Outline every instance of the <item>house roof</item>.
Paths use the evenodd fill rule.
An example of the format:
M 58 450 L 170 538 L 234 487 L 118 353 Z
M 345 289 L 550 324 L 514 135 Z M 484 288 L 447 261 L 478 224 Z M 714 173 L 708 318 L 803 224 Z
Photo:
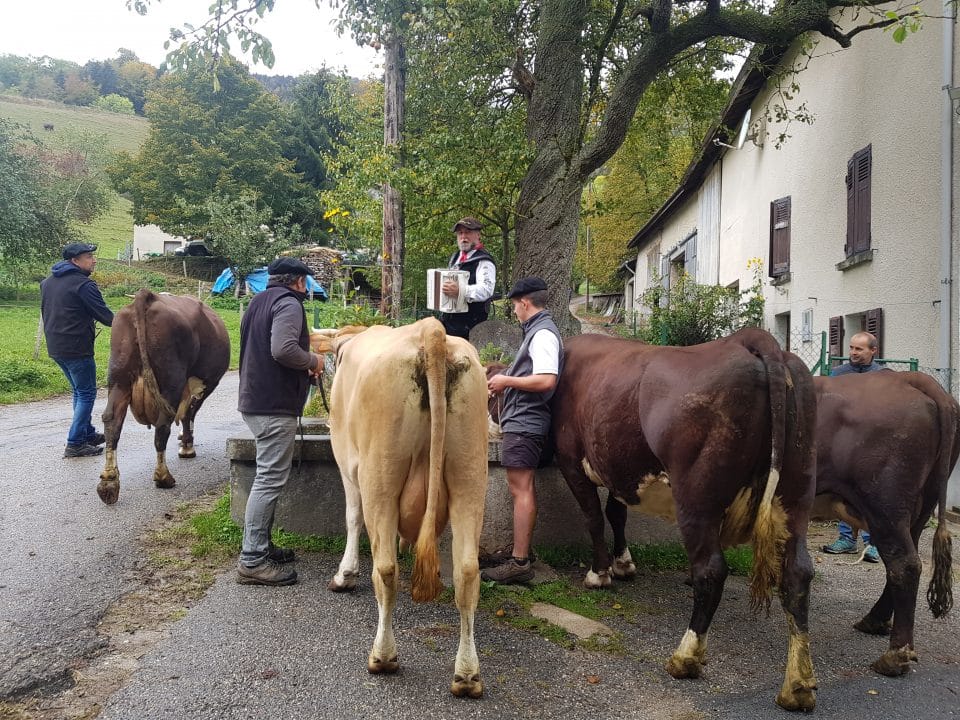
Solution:
M 735 127 L 761 91 L 775 68 L 779 65 L 789 46 L 778 45 L 754 48 L 731 87 L 730 98 L 720 117 L 707 133 L 699 151 L 686 170 L 678 188 L 674 192 L 633 237 L 628 244 L 628 248 L 639 248 L 703 182 L 709 170 L 728 149 L 717 143 L 730 143 L 731 128 Z

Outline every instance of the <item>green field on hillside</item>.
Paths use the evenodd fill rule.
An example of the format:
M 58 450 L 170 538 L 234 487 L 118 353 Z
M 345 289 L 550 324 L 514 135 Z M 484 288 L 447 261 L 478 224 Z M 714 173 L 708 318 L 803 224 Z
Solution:
M 91 108 L 66 105 L 49 101 L 29 99 L 0 94 L 0 117 L 7 119 L 30 128 L 35 135 L 42 140 L 46 138 L 54 139 L 58 133 L 68 129 L 106 134 L 110 148 L 116 151 L 125 150 L 135 154 L 149 133 L 149 122 L 143 117 L 113 113 Z M 54 131 L 43 130 L 45 124 L 54 125 Z

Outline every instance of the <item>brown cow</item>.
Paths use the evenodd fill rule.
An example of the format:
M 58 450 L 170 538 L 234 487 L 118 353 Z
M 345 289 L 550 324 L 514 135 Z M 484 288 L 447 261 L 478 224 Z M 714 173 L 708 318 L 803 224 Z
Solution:
M 960 452 L 960 406 L 932 378 L 919 372 L 881 372 L 815 378 L 818 405 L 816 497 L 812 517 L 843 520 L 858 528 L 867 529 L 886 567 L 886 585 L 877 603 L 854 627 L 866 633 L 890 636 L 889 648 L 871 667 L 880 674 L 901 676 L 918 657 L 914 651 L 913 630 L 921 566 L 918 550 L 919 537 L 935 506 L 939 506 L 938 526 L 933 539 L 933 573 L 927 593 L 928 604 L 935 618 L 944 615 L 952 606 L 951 540 L 945 519 L 947 482 Z
M 785 679 L 776 703 L 789 710 L 810 710 L 816 705 L 815 682 L 808 642 L 808 590 L 814 571 L 805 545 L 808 516 L 814 493 L 814 448 L 815 398 L 810 373 L 797 357 L 781 351 L 775 340 L 762 330 L 746 329 L 727 338 L 692 347 L 659 347 L 597 335 L 576 336 L 565 343 L 565 365 L 553 401 L 553 431 L 557 462 L 586 516 L 593 544 L 594 561 L 584 583 L 590 588 L 610 585 L 610 576 L 629 577 L 636 572 L 624 536 L 626 505 L 676 519 L 690 561 L 694 600 L 690 625 L 665 669 L 676 678 L 698 677 L 705 659 L 707 630 L 720 600 L 728 569 L 721 549 L 752 540 L 754 555 L 751 591 L 753 608 L 769 607 L 771 586 L 778 585 L 790 632 Z M 614 562 L 605 543 L 603 514 L 597 492 L 599 485 L 610 490 L 605 512 L 614 530 Z
M 165 462 L 165 451 L 172 423 L 182 423 L 179 457 L 195 458 L 193 443 L 193 421 L 203 402 L 217 386 L 229 364 L 230 342 L 224 323 L 213 310 L 192 297 L 157 294 L 143 288 L 137 293 L 133 302 L 116 313 L 112 328 L 108 380 L 108 396 L 103 418 L 106 440 L 105 466 L 96 491 L 104 503 L 114 504 L 119 496 L 119 473 L 116 461 L 116 452 L 128 406 L 138 423 L 155 427 L 154 445 L 157 452 L 157 463 L 153 478 L 158 488 L 174 487 L 175 481 Z
M 397 537 L 417 547 L 410 590 L 415 601 L 432 600 L 439 592 L 437 539 L 450 517 L 455 601 L 460 613 L 460 641 L 450 690 L 457 696 L 481 697 L 483 690 L 474 638 L 474 615 L 479 595 L 478 547 L 487 485 L 486 383 L 476 350 L 465 340 L 447 335 L 437 319 L 428 318 L 396 329 L 378 325 L 357 334 L 355 327 L 325 336 L 317 331 L 310 340 L 316 352 L 336 352 L 337 366 L 330 397 L 330 427 L 333 449 L 342 477 L 346 497 L 347 545 L 337 572 L 328 587 L 336 592 L 355 589 L 359 567 L 358 551 L 361 510 L 373 556 L 373 582 L 379 608 L 377 633 L 366 664 L 370 673 L 392 673 L 398 670 L 397 647 L 392 625 L 398 584 Z

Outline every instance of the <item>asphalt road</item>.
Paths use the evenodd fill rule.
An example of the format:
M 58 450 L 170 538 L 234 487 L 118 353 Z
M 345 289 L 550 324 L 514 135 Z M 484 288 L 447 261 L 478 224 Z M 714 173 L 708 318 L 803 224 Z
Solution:
M 99 717 L 106 720 L 231 719 L 449 718 L 641 718 L 653 720 L 757 719 L 788 716 L 773 705 L 786 655 L 785 625 L 775 601 L 770 617 L 750 615 L 745 577 L 731 577 L 710 633 L 709 662 L 700 680 L 676 682 L 661 667 L 683 634 L 691 607 L 683 572 L 648 573 L 619 588 L 639 610 L 634 616 L 606 620 L 622 637 L 621 650 L 564 649 L 531 632 L 520 631 L 485 612 L 477 615 L 476 637 L 486 692 L 481 701 L 459 700 L 448 693 L 460 624 L 454 607 L 441 603 L 414 604 L 403 589 L 394 616 L 402 669 L 395 677 L 370 677 L 364 664 L 376 627 L 376 608 L 369 578 L 369 558 L 362 559 L 360 588 L 352 595 L 332 594 L 325 589 L 339 559 L 311 552 L 297 562 L 302 582 L 286 589 L 239 586 L 228 571 L 137 660 L 137 669 L 107 701 Z M 103 458 L 64 461 L 60 456 L 69 415 L 66 399 L 0 408 L 1 481 L 5 500 L 0 506 L 0 538 L 6 551 L 0 563 L 0 699 L 33 691 L 49 693 L 68 683 L 79 660 L 100 653 L 96 622 L 119 596 L 137 588 L 138 539 L 147 525 L 173 506 L 226 484 L 225 439 L 244 429 L 235 407 L 237 376 L 232 372 L 202 411 L 197 435 L 198 459 L 186 462 L 167 452 L 178 487 L 166 491 L 154 489 L 152 433 L 127 419 L 120 451 L 121 491 L 118 505 L 105 507 L 94 492 Z M 819 557 L 811 604 L 812 647 L 819 688 L 816 717 L 861 720 L 883 717 L 960 718 L 960 622 L 957 611 L 945 621 L 933 621 L 923 603 L 917 611 L 917 648 L 922 660 L 905 678 L 889 679 L 874 675 L 867 666 L 884 649 L 886 640 L 854 632 L 850 626 L 865 612 L 882 587 L 882 566 L 848 565 L 849 558 Z
M 196 428 L 197 459 L 178 459 L 174 432 L 167 450 L 167 461 L 178 486 L 169 490 L 158 490 L 151 481 L 156 458 L 152 431 L 127 417 L 118 451 L 121 485 L 119 502 L 113 506 L 103 505 L 95 491 L 104 457 L 62 459 L 62 454 L 72 411 L 69 397 L 0 407 L 0 545 L 4 550 L 0 559 L 0 699 L 35 690 L 46 692 L 68 683 L 74 661 L 95 651 L 104 642 L 96 634 L 95 625 L 109 605 L 135 585 L 136 540 L 148 523 L 172 507 L 226 484 L 230 472 L 225 456 L 226 439 L 245 427 L 236 408 L 238 373 L 228 373 L 201 410 Z M 98 429 L 106 398 L 102 389 L 94 410 L 94 422 Z

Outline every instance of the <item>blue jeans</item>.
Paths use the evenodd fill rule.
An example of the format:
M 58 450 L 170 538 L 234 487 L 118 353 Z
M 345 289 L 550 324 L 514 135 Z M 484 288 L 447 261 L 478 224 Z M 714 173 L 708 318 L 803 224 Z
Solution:
M 848 524 L 840 520 L 839 525 L 839 532 L 840 536 L 854 543 L 856 542 L 856 538 L 854 537 L 852 527 Z M 866 546 L 867 545 L 871 545 L 870 533 L 866 531 L 861 531 L 861 535 Z
M 247 567 L 254 567 L 265 560 L 269 551 L 271 533 L 277 502 L 290 474 L 294 454 L 297 424 L 297 418 L 293 416 L 273 415 L 255 415 L 243 413 L 242 417 L 255 438 L 257 471 L 246 504 L 244 519 L 244 529 L 240 562 Z
M 68 445 L 78 446 L 83 444 L 96 433 L 91 421 L 92 413 L 97 393 L 95 360 L 93 356 L 80 358 L 52 358 L 59 365 L 70 384 L 73 392 L 73 420 L 67 438 Z

